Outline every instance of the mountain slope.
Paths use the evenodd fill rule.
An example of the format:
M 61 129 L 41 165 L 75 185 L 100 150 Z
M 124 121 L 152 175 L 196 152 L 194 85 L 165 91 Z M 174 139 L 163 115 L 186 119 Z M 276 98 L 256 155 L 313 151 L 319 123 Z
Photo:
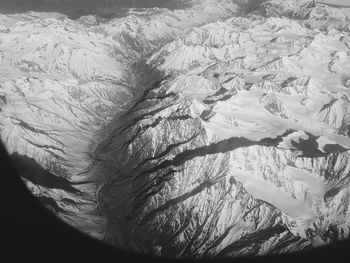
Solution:
M 189 0 L 185 9 L 173 10 L 162 8 L 130 9 L 125 17 L 107 20 L 91 15 L 72 20 L 57 13 L 35 13 L 0 15 L 0 135 L 30 190 L 49 208 L 61 218 L 84 232 L 119 247 L 160 256 L 183 257 L 226 257 L 290 252 L 335 242 L 349 237 L 350 109 L 349 103 L 350 61 L 349 8 L 337 8 L 307 0 L 265 1 Z
M 147 59 L 147 63 L 153 70 L 162 72 L 164 77 L 148 87 L 141 99 L 126 113 L 113 122 L 110 137 L 97 149 L 97 155 L 115 166 L 109 180 L 100 191 L 101 205 L 108 219 L 106 240 L 120 246 L 158 255 L 184 257 L 255 255 L 293 251 L 333 242 L 349 237 L 349 99 L 347 83 L 349 63 L 348 31 L 337 25 L 348 23 L 348 9 L 338 9 L 305 1 L 268 1 L 247 15 L 216 22 L 197 28 L 165 45 Z M 333 15 L 326 23 L 317 24 L 317 18 L 325 13 L 340 14 L 336 23 Z
M 131 107 L 133 101 L 142 95 L 144 83 L 158 77 L 158 73 L 150 74 L 147 81 L 134 73 L 141 68 L 147 67 L 142 57 L 196 26 L 230 16 L 238 12 L 240 6 L 231 1 L 198 1 L 188 5 L 187 9 L 172 11 L 156 8 L 142 10 L 132 9 L 126 17 L 107 20 L 91 15 L 72 20 L 58 13 L 41 13 L 29 12 L 24 14 L 0 15 L 0 135 L 29 188 L 43 203 L 64 220 L 85 232 L 102 239 L 105 231 L 105 217 L 98 208 L 98 191 L 105 180 L 104 176 L 95 173 L 97 160 L 92 153 L 99 143 L 108 133 L 107 127 L 115 116 Z

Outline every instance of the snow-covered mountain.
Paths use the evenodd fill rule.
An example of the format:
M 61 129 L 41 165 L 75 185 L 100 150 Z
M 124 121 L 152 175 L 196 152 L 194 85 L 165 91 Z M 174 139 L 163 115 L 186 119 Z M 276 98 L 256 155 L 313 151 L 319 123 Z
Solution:
M 187 8 L 178 10 L 156 8 L 144 9 L 131 9 L 126 17 L 107 20 L 92 15 L 73 20 L 59 14 L 47 13 L 32 13 L 0 16 L 0 134 L 29 188 L 64 220 L 85 232 L 120 247 L 161 256 L 198 257 L 257 255 L 295 251 L 334 242 L 349 237 L 350 221 L 350 164 L 350 9 L 330 6 L 309 0 L 265 1 L 198 0 L 187 2 Z

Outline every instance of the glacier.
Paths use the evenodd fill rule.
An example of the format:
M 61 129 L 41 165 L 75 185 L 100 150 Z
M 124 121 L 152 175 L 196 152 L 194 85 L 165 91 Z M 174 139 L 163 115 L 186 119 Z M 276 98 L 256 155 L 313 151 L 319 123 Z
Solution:
M 0 14 L 0 135 L 28 188 L 46 206 L 65 222 L 88 234 L 120 248 L 164 257 L 226 257 L 288 253 L 333 243 L 348 238 L 350 229 L 350 163 L 350 8 L 332 6 L 316 1 L 192 0 L 180 9 L 154 8 L 131 8 L 126 16 L 110 19 L 89 15 L 73 20 L 59 13 L 31 12 L 20 14 Z

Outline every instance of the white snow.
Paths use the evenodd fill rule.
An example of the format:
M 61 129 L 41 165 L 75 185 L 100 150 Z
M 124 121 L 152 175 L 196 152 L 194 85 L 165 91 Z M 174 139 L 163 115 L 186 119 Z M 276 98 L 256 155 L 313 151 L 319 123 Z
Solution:
M 236 179 L 242 183 L 244 187 L 254 198 L 262 200 L 271 204 L 285 213 L 289 216 L 296 219 L 302 219 L 306 221 L 312 220 L 315 216 L 313 212 L 307 205 L 303 200 L 299 200 L 294 198 L 290 195 L 284 191 L 260 177 L 253 175 L 243 171 L 235 170 L 231 170 L 232 173 Z

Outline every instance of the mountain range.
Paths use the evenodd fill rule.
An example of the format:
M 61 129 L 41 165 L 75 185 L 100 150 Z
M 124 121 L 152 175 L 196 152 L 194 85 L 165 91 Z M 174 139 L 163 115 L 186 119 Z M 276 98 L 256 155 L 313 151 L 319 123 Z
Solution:
M 308 0 L 267 1 L 241 0 L 188 0 L 180 9 L 158 8 L 130 8 L 124 16 L 110 19 L 90 14 L 74 20 L 60 13 L 35 12 L 0 14 L 0 135 L 27 186 L 38 199 L 64 221 L 84 232 L 118 247 L 159 256 L 174 257 L 228 257 L 292 252 L 332 243 L 349 237 L 350 223 L 349 197 L 350 150 L 350 8 L 336 7 Z

